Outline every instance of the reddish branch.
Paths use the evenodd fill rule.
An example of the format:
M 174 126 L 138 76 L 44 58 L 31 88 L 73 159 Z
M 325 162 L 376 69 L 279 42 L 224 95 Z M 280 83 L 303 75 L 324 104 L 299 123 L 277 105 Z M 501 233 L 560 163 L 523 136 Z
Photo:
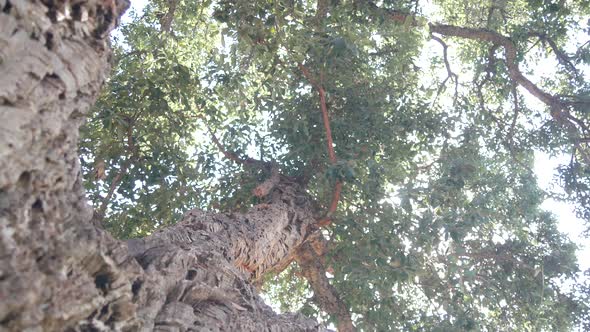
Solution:
M 302 270 L 302 275 L 306 278 L 314 293 L 314 300 L 320 307 L 324 311 L 336 318 L 337 322 L 337 328 L 339 332 L 351 332 L 355 330 L 347 305 L 341 299 L 335 288 L 331 285 L 326 275 L 326 269 L 323 263 L 323 256 L 326 251 L 326 239 L 319 233 L 315 233 L 299 247 L 294 257 Z M 334 148 L 329 116 L 326 101 L 326 94 L 323 85 L 323 76 L 320 71 L 319 83 L 315 80 L 309 71 L 303 64 L 297 65 L 304 76 L 318 92 L 320 106 L 326 137 L 326 141 L 329 159 L 332 165 L 338 163 Z M 324 217 L 316 223 L 315 227 L 323 227 L 331 224 L 331 216 L 337 209 L 343 183 L 337 180 L 334 186 L 331 203 Z M 318 30 L 322 30 L 321 22 L 327 14 L 328 2 L 324 0 L 317 0 L 317 20 Z
M 315 80 L 307 68 L 303 64 L 298 65 L 304 76 L 318 92 L 324 127 L 326 133 L 327 147 L 329 158 L 332 165 L 337 164 L 337 158 L 334 150 L 333 141 L 325 95 L 325 90 L 322 85 Z M 342 186 L 342 184 L 338 179 L 334 186 L 331 203 L 325 216 L 318 222 L 317 226 L 326 226 L 330 224 L 332 214 L 336 211 L 340 197 Z

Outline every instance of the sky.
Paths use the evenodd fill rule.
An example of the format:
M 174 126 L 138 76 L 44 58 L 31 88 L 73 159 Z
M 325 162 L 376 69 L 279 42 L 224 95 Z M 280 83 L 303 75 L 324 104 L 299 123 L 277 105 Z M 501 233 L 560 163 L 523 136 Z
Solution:
M 550 211 L 556 215 L 558 219 L 558 229 L 563 233 L 567 234 L 571 240 L 575 242 L 579 247 L 577 254 L 579 266 L 582 271 L 590 269 L 590 239 L 584 238 L 582 234 L 585 228 L 582 220 L 576 217 L 573 211 L 574 207 L 570 204 L 557 201 L 553 199 L 546 199 L 541 206 L 545 210 Z M 539 152 L 535 152 L 535 165 L 534 170 L 538 178 L 538 182 L 541 188 L 545 189 L 549 189 L 554 178 L 557 173 L 556 170 L 559 165 L 569 164 L 569 156 L 564 155 L 551 157 L 547 154 Z
M 555 214 L 559 222 L 558 227 L 561 232 L 567 234 L 571 240 L 577 244 L 579 248 L 577 253 L 579 265 L 582 271 L 590 269 L 590 239 L 583 238 L 584 225 L 583 221 L 577 217 L 573 211 L 574 207 L 570 204 L 557 201 L 553 199 L 546 199 L 542 205 L 542 208 Z M 534 170 L 537 176 L 539 186 L 543 189 L 550 189 L 557 172 L 557 166 L 569 163 L 569 156 L 565 155 L 555 156 L 549 156 L 548 154 L 536 151 Z M 534 75 L 526 75 L 534 82 L 542 82 L 543 78 L 551 76 L 551 72 L 556 66 L 552 59 L 547 59 L 535 67 Z M 134 11 L 141 14 L 149 0 L 131 0 L 131 7 L 122 18 L 122 23 L 127 23 L 131 21 L 130 14 Z M 524 89 L 519 90 L 524 95 L 528 105 L 535 107 L 543 107 L 539 102 Z M 574 36 L 572 42 L 579 42 L 585 35 Z M 113 34 L 120 36 L 120 32 L 116 31 Z M 425 52 L 432 51 L 425 47 Z M 428 11 L 427 15 L 431 16 L 432 12 Z M 451 46 L 448 52 L 452 52 Z M 426 0 L 426 4 L 431 2 Z M 586 73 L 590 72 L 588 69 Z

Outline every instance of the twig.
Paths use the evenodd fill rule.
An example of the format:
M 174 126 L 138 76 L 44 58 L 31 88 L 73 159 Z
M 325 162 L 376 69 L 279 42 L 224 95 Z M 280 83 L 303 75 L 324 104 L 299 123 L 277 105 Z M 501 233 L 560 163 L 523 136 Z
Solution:
M 511 125 L 509 131 L 508 135 L 509 139 L 509 143 L 512 147 L 513 143 L 513 137 L 515 128 L 519 114 L 520 111 L 518 103 L 518 96 L 516 86 L 516 84 L 513 84 L 512 89 L 513 100 L 514 106 L 514 113 Z
M 443 59 L 446 69 L 447 73 L 447 77 L 442 83 L 438 90 L 437 95 L 438 96 L 449 79 L 452 79 L 455 83 L 454 104 L 456 104 L 458 93 L 458 75 L 452 71 L 448 57 L 448 47 L 446 43 L 440 38 L 431 34 L 431 38 L 441 44 L 443 48 Z

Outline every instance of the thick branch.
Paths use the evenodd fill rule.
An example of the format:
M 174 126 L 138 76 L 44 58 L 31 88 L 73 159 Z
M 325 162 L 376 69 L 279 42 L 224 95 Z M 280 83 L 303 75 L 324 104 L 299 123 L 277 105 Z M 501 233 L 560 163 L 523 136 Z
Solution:
M 308 227 L 315 223 L 311 202 L 301 187 L 276 173 L 269 181 L 274 183 L 265 203 L 257 205 L 245 213 L 232 213 L 226 214 L 210 213 L 198 210 L 189 211 L 178 224 L 164 229 L 151 237 L 141 240 L 144 244 L 140 252 L 144 254 L 149 251 L 144 247 L 148 244 L 155 246 L 171 243 L 185 243 L 189 249 L 193 241 L 190 234 L 196 230 L 203 231 L 213 236 L 221 236 L 224 247 L 225 256 L 237 268 L 247 273 L 250 279 L 257 282 L 264 274 L 274 271 L 274 267 L 286 261 L 291 261 L 295 249 L 304 241 L 307 234 Z M 274 181 L 280 177 L 280 182 Z
M 429 24 L 431 32 L 449 36 L 459 37 L 474 40 L 485 41 L 500 45 L 505 49 L 506 61 L 509 72 L 513 80 L 522 86 L 534 96 L 547 105 L 552 109 L 552 115 L 556 118 L 565 107 L 563 103 L 556 97 L 544 91 L 533 83 L 522 74 L 518 66 L 516 45 L 510 39 L 495 32 L 487 30 L 468 28 L 442 24 L 434 24 Z
M 326 275 L 326 269 L 322 261 L 322 256 L 325 250 L 325 239 L 319 235 L 303 244 L 298 250 L 295 258 L 302 270 L 302 274 L 308 281 L 314 293 L 314 299 L 322 309 L 337 318 L 337 328 L 339 332 L 345 332 L 356 331 L 351 319 L 348 307 L 340 298 L 336 290 L 330 283 Z M 318 243 L 321 245 L 314 245 Z
M 160 19 L 161 32 L 168 33 L 170 32 L 170 30 L 174 17 L 178 1 L 179 0 L 168 0 L 168 6 L 169 4 L 168 10 L 164 16 Z

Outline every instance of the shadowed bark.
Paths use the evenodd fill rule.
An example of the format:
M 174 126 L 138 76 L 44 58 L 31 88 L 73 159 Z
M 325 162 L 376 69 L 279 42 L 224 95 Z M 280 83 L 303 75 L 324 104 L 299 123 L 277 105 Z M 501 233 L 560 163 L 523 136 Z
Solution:
M 82 186 L 77 152 L 78 130 L 108 73 L 110 52 L 106 37 L 129 3 L 109 0 L 27 2 L 0 0 L 0 162 L 0 326 L 0 330 L 63 331 L 144 330 L 181 331 L 197 330 L 226 331 L 316 331 L 324 329 L 314 321 L 295 314 L 277 315 L 263 303 L 252 284 L 292 259 L 295 249 L 304 239 L 308 228 L 314 221 L 310 203 L 300 187 L 283 177 L 261 192 L 267 201 L 242 214 L 215 214 L 192 210 L 174 226 L 162 230 L 145 239 L 124 242 L 118 241 L 92 222 L 92 210 L 86 200 Z

